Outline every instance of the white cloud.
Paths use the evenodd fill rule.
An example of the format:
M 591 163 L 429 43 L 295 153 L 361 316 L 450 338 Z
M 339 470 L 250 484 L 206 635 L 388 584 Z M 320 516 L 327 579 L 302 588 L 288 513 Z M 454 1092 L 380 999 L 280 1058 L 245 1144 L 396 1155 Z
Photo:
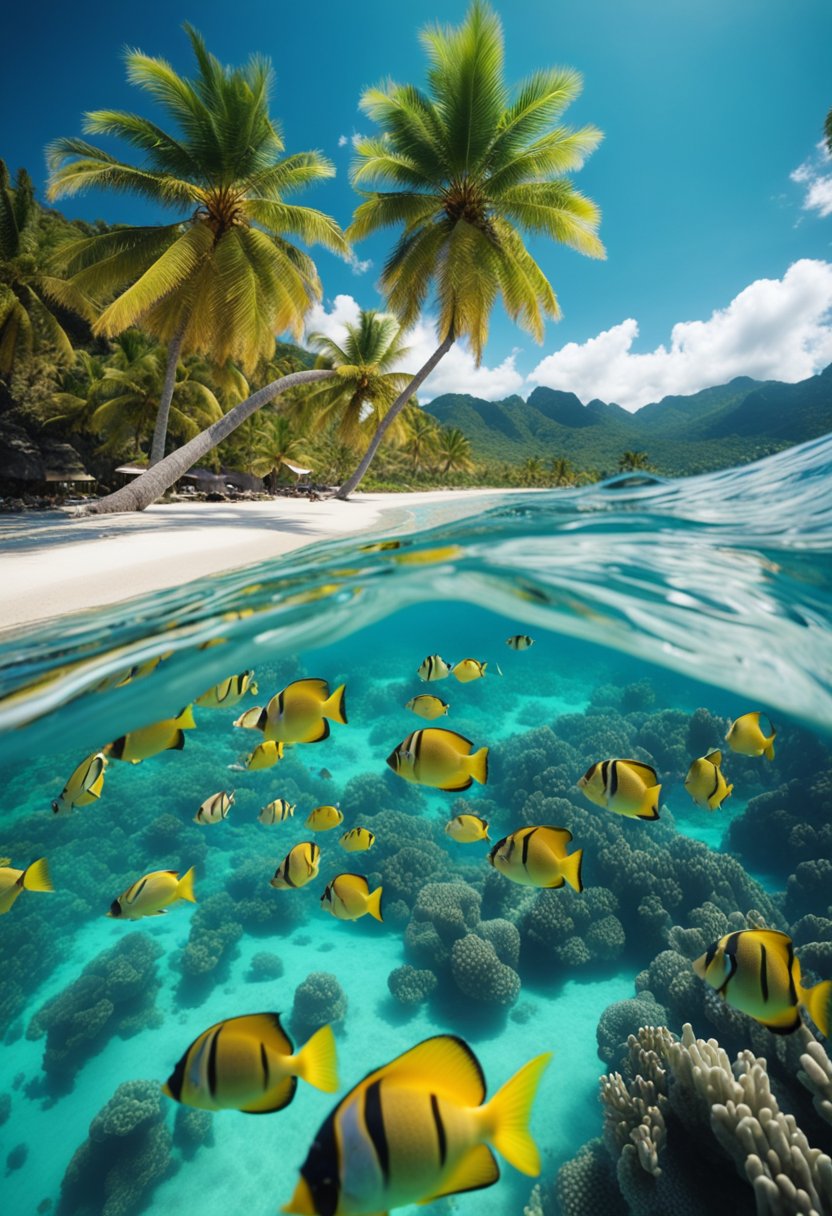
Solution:
M 629 318 L 583 343 L 569 343 L 540 362 L 528 377 L 528 387 L 538 384 L 574 392 L 584 403 L 594 398 L 616 402 L 631 411 L 669 394 L 689 394 L 741 375 L 792 382 L 807 378 L 832 362 L 832 263 L 804 258 L 792 265 L 782 279 L 757 279 L 737 295 L 725 309 L 715 310 L 707 321 L 682 321 L 673 326 L 669 348 L 662 344 L 649 353 L 637 353 L 631 349 L 639 333 L 637 320 Z
M 815 153 L 790 174 L 790 180 L 804 187 L 804 194 L 802 206 L 804 210 L 817 211 L 821 218 L 832 215 L 832 159 L 823 140 L 816 145 Z
M 346 135 L 342 134 L 338 140 L 338 146 L 342 147 L 346 146 L 349 141 Z
M 363 260 L 358 258 L 354 251 L 351 251 L 347 258 L 348 263 L 354 275 L 362 275 L 372 268 L 373 264 L 372 259 L 367 259 Z
M 338 139 L 338 147 L 344 147 L 350 144 L 354 147 L 366 138 L 364 134 L 354 132 L 350 137 L 345 134 L 341 134 Z

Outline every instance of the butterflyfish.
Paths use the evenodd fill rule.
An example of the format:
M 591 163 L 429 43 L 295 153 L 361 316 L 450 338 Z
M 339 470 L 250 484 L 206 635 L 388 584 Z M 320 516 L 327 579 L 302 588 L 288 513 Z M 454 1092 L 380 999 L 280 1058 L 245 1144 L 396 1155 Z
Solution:
M 765 734 L 761 726 L 761 719 L 763 715 L 759 712 L 750 712 L 733 721 L 725 737 L 726 742 L 733 751 L 744 756 L 755 757 L 763 755 L 769 760 L 774 760 L 774 742 L 776 731 L 772 724 L 768 722 L 770 734 Z
M 8 913 L 23 890 L 49 892 L 54 891 L 46 859 L 40 858 L 22 870 L 11 867 L 11 858 L 0 858 L 0 915 Z
M 655 769 L 637 760 L 609 759 L 592 765 L 577 783 L 589 800 L 594 803 L 624 817 L 653 820 L 659 818 L 658 806 L 661 789 Z
M 312 830 L 321 832 L 330 830 L 340 825 L 344 819 L 343 813 L 337 807 L 330 805 L 322 805 L 313 809 L 306 818 L 305 826 Z
M 827 980 L 807 988 L 802 987 L 800 965 L 795 955 L 791 938 L 782 932 L 766 929 L 736 931 L 721 938 L 692 964 L 694 972 L 719 993 L 731 1007 L 750 1016 L 776 1034 L 790 1034 L 801 1026 L 799 1006 L 803 1006 L 824 1036 L 829 1035 L 832 982 Z
M 426 657 L 418 668 L 416 673 L 423 682 L 429 682 L 441 680 L 446 678 L 450 675 L 451 667 L 442 657 L 437 654 L 433 654 Z
M 429 694 L 421 694 L 412 698 L 406 703 L 405 707 L 424 719 L 433 720 L 448 713 L 449 705 L 440 698 Z
M 498 1181 L 500 1172 L 491 1147 L 522 1173 L 533 1176 L 540 1174 L 540 1156 L 529 1129 L 531 1109 L 539 1083 L 552 1055 L 548 1052 L 528 1062 L 488 1101 L 480 1062 L 462 1038 L 438 1034 L 365 1076 L 335 1107 L 315 1135 L 293 1195 L 282 1211 L 300 1216 L 374 1216 L 411 1203 L 427 1204 L 447 1195 L 486 1187 Z
M 452 670 L 455 677 L 459 682 L 466 683 L 485 677 L 487 664 L 471 658 L 467 658 L 462 660 L 455 665 Z
M 488 823 L 480 817 L 472 814 L 464 813 L 454 817 L 447 822 L 444 830 L 453 840 L 459 843 L 473 843 L 484 840 L 490 840 L 488 833 Z
M 106 756 L 102 751 L 91 755 L 81 762 L 71 775 L 60 795 L 51 805 L 54 813 L 68 813 L 75 807 L 81 807 L 91 804 L 99 798 L 103 791 L 105 772 L 108 762 Z
M 343 833 L 339 840 L 340 847 L 349 852 L 362 852 L 370 850 L 375 842 L 375 833 L 363 827 L 354 827 Z
M 180 877 L 179 872 L 162 870 L 149 873 L 135 882 L 121 895 L 114 900 L 107 915 L 112 918 L 136 920 L 149 916 L 165 914 L 168 907 L 181 900 L 196 902 L 194 891 L 194 871 L 193 867 Z
M 194 817 L 194 822 L 204 825 L 218 823 L 227 818 L 230 808 L 234 804 L 235 796 L 234 791 L 227 792 L 223 790 L 212 795 L 201 804 Z
M 580 893 L 583 889 L 581 870 L 583 850 L 579 849 L 568 855 L 567 848 L 573 837 L 568 830 L 548 825 L 520 828 L 498 842 L 488 855 L 489 862 L 498 872 L 519 885 L 541 888 L 561 888 L 565 883 Z
M 253 679 L 254 672 L 249 670 L 234 676 L 229 677 L 209 689 L 196 699 L 196 704 L 204 708 L 230 708 L 236 706 L 247 692 L 256 696 L 259 688 Z
M 250 771 L 257 771 L 270 768 L 283 758 L 284 748 L 282 742 L 266 741 L 257 745 L 243 760 L 243 767 Z
M 345 686 L 341 685 L 333 693 L 324 679 L 309 678 L 294 681 L 273 697 L 255 719 L 253 709 L 240 717 L 234 725 L 261 730 L 267 740 L 279 741 L 285 744 L 318 742 L 328 738 L 330 733 L 329 720 L 347 725 L 345 702 Z
M 320 862 L 320 848 L 313 842 L 301 842 L 293 847 L 279 865 L 269 885 L 277 889 L 294 889 L 304 886 L 317 876 Z
M 295 1094 L 298 1077 L 323 1092 L 334 1093 L 338 1087 L 335 1039 L 331 1027 L 326 1025 L 317 1030 L 296 1054 L 290 1038 L 283 1028 L 278 1013 L 266 1012 L 228 1018 L 208 1028 L 186 1050 L 162 1089 L 165 1094 L 184 1105 L 210 1111 L 232 1109 L 254 1114 L 270 1113 L 283 1109 L 290 1104 Z
M 283 799 L 276 799 L 261 808 L 258 817 L 259 822 L 266 825 L 272 825 L 276 823 L 283 822 L 294 816 L 296 806 Z
M 135 764 L 152 757 L 166 750 L 182 750 L 185 745 L 185 731 L 197 727 L 190 704 L 176 716 L 130 732 L 111 743 L 103 751 L 111 758 Z
M 722 754 L 718 749 L 700 758 L 693 761 L 684 782 L 684 786 L 697 806 L 704 807 L 712 811 L 718 809 L 733 791 L 733 785 L 726 782 L 721 770 Z
M 324 767 L 319 770 L 318 775 L 321 779 L 328 780 L 332 780 L 332 773 L 326 768 Z
M 483 747 L 472 753 L 473 743 L 458 733 L 440 728 L 424 728 L 411 733 L 387 758 L 386 762 L 399 776 L 408 781 L 449 791 L 461 791 L 469 788 L 474 781 L 484 785 L 487 780 L 487 767 L 488 747 Z
M 518 651 L 523 651 L 528 649 L 534 644 L 534 640 L 529 635 L 517 634 L 506 639 L 506 645 L 513 650 Z
M 371 892 L 365 876 L 345 873 L 338 875 L 328 883 L 321 899 L 321 906 L 338 919 L 350 921 L 356 920 L 368 914 L 379 921 L 383 920 L 381 908 L 382 892 L 381 886 Z

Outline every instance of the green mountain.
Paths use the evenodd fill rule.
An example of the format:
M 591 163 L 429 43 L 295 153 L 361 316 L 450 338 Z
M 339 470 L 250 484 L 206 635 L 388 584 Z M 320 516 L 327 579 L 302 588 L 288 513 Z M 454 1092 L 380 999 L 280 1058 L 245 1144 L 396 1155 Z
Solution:
M 424 408 L 444 426 L 459 427 L 471 441 L 476 459 L 517 463 L 531 456 L 547 459 L 563 456 L 579 468 L 611 473 L 617 469 L 620 456 L 626 449 L 645 451 L 656 471 L 670 475 L 690 474 L 745 463 L 772 452 L 832 431 L 832 364 L 815 377 L 793 384 L 738 377 L 725 385 L 709 388 L 688 396 L 668 396 L 631 414 L 616 404 L 594 400 L 585 405 L 572 393 L 538 386 L 525 401 L 516 395 L 495 403 L 464 394 L 443 394 Z

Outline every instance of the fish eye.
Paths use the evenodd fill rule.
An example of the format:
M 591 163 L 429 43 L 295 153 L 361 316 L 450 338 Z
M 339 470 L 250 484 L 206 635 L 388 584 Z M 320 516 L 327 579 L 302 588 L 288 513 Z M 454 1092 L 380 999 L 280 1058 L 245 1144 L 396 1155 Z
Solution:
M 121 916 L 121 907 L 118 898 L 112 902 L 110 909 L 110 915 L 117 918 Z
M 51 804 L 52 811 L 55 813 L 59 813 L 59 805 L 57 800 L 53 800 Z

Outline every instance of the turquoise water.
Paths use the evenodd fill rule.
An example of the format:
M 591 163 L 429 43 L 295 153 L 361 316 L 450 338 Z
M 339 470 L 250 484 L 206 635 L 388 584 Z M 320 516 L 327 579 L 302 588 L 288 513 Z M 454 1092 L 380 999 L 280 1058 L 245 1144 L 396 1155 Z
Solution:
M 553 1050 L 531 1123 L 542 1154 L 542 1210 L 557 1213 L 556 1171 L 602 1128 L 597 1077 L 620 1064 L 626 1036 L 649 1018 L 767 1056 L 768 1048 L 749 1019 L 727 1020 L 689 970 L 706 934 L 737 912 L 790 931 L 811 977 L 832 957 L 832 776 L 829 765 L 832 678 L 832 444 L 818 441 L 748 468 L 677 483 L 629 484 L 502 499 L 497 507 L 450 525 L 426 516 L 394 549 L 343 542 L 120 606 L 5 636 L 0 679 L 0 780 L 5 791 L 0 851 L 17 867 L 46 855 L 56 893 L 24 892 L 0 925 L 0 1164 L 9 1211 L 115 1216 L 180 1211 L 273 1213 L 288 1200 L 312 1138 L 335 1099 L 302 1083 L 290 1108 L 258 1119 L 228 1110 L 188 1122 L 156 1089 L 197 1034 L 223 1017 L 274 1008 L 301 1042 L 313 1027 L 294 994 L 312 973 L 328 973 L 323 1004 L 336 1025 L 342 1094 L 368 1071 L 433 1033 L 458 1033 L 475 1049 L 492 1092 L 534 1053 Z M 57 817 L 49 808 L 80 759 L 126 732 L 174 714 L 226 675 L 254 668 L 260 693 L 230 710 L 199 708 L 184 746 L 133 765 L 110 761 L 100 802 Z M 584 853 L 584 891 L 539 892 L 511 884 L 487 866 L 487 844 L 456 845 L 442 831 L 448 816 L 465 810 L 488 819 L 492 840 L 534 822 L 567 827 Z M 239 771 L 257 736 L 233 727 L 235 717 L 303 675 L 345 684 L 348 721 L 320 743 L 295 746 L 271 771 Z M 392 748 L 423 723 L 403 706 L 424 690 L 451 703 L 443 725 L 490 749 L 489 781 L 456 795 L 405 784 L 384 763 Z M 694 806 L 682 785 L 690 761 L 721 743 L 729 720 L 756 708 L 768 713 L 778 729 L 774 763 L 723 752 L 734 795 L 714 814 Z M 618 755 L 654 765 L 663 786 L 659 823 L 626 820 L 590 804 L 574 784 L 591 763 Z M 267 884 L 285 852 L 310 835 L 303 818 L 319 803 L 339 803 L 347 826 L 367 825 L 378 839 L 369 854 L 343 854 L 335 831 L 315 837 L 323 852 L 319 878 L 301 891 L 275 891 Z M 196 867 L 197 902 L 130 924 L 104 916 L 113 899 L 147 871 Z M 318 908 L 325 882 L 347 869 L 385 887 L 385 921 L 336 922 Z M 506 1165 L 496 1186 L 421 1209 L 493 1216 L 524 1211 L 533 1182 Z M 434 652 L 488 661 L 484 680 L 420 685 L 415 668 Z M 405 1005 L 391 993 L 387 977 L 406 964 L 433 975 L 434 992 L 420 1004 Z M 473 990 L 467 992 L 452 947 L 466 935 L 495 945 Z M 201 801 L 223 787 L 237 791 L 228 821 L 204 827 L 191 822 Z M 297 803 L 296 818 L 267 828 L 257 821 L 258 808 L 277 796 Z M 102 680 L 160 656 L 150 675 L 102 692 Z M 521 631 L 536 638 L 532 650 L 515 654 L 504 639 Z M 118 1109 L 96 1118 L 121 1084 L 149 1082 L 120 1096 Z M 832 1135 L 819 1126 L 812 1142 L 829 1153 Z M 44 533 L 60 544 L 57 522 Z

